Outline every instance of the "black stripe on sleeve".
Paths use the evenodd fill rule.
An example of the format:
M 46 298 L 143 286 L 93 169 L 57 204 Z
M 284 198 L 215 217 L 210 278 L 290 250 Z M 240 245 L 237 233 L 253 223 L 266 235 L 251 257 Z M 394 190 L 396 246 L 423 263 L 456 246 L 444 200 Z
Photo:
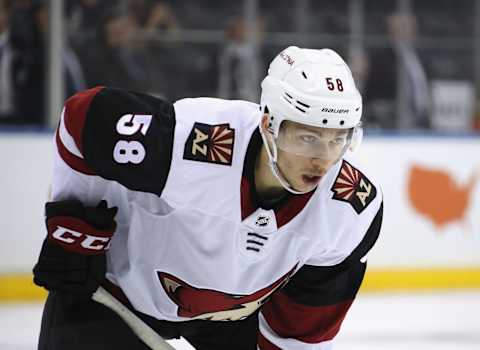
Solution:
M 378 238 L 382 221 L 383 209 L 383 204 L 382 204 L 363 239 L 360 243 L 346 259 L 340 264 L 333 266 L 322 266 L 304 265 L 300 269 L 292 278 L 288 284 L 284 287 L 283 292 L 294 301 L 300 304 L 311 306 L 316 306 L 333 305 L 348 300 L 354 299 L 361 285 L 366 269 L 366 263 L 360 262 L 360 259 L 365 256 L 372 247 Z
M 290 298 L 297 303 L 310 306 L 323 306 L 336 304 L 348 300 L 354 299 L 363 279 L 367 265 L 358 261 L 347 264 L 343 263 L 332 267 L 324 267 L 305 265 L 295 274 L 290 282 L 285 287 L 282 291 Z
M 353 261 L 358 260 L 364 257 L 370 250 L 374 245 L 378 239 L 380 233 L 383 217 L 383 201 L 379 209 L 372 222 L 364 237 L 358 246 L 357 246 L 346 260 L 349 261 Z

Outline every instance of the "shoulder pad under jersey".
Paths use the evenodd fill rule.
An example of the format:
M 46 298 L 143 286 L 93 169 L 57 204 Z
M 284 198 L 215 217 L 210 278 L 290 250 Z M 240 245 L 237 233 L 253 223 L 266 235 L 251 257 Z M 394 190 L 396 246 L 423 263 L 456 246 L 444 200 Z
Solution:
M 172 103 L 148 95 L 111 88 L 97 87 L 77 94 L 67 100 L 57 134 L 57 147 L 62 158 L 70 167 L 85 174 L 96 175 L 106 179 L 116 181 L 132 190 L 161 194 L 170 169 L 175 125 L 175 114 Z
M 308 264 L 318 266 L 331 266 L 336 265 L 347 259 L 352 261 L 362 259 L 372 247 L 379 236 L 383 213 L 383 197 L 381 188 L 365 167 L 352 157 L 346 157 L 327 173 L 323 186 L 319 187 L 313 197 L 313 201 L 309 208 L 310 212 L 314 212 L 318 215 L 312 215 L 305 219 L 305 226 L 322 234 L 315 236 L 318 245 L 313 254 L 308 260 Z

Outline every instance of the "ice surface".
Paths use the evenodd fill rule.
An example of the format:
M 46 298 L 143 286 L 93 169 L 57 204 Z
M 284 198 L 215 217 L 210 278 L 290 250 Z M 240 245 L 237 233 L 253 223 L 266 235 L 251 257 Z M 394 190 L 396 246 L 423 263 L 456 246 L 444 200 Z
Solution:
M 443 292 L 415 294 L 374 294 L 360 295 L 352 307 L 337 338 L 335 350 L 480 350 L 480 290 L 470 292 Z M 35 350 L 39 331 L 42 308 L 41 304 L 0 304 L 0 350 Z M 182 340 L 171 343 L 179 350 L 193 349 Z

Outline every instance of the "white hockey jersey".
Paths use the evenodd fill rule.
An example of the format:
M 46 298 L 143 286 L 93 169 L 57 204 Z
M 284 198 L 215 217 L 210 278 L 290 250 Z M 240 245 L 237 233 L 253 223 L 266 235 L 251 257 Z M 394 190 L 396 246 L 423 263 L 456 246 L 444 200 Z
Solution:
M 108 280 L 121 289 L 135 309 L 160 320 L 181 321 L 196 319 L 225 321 L 242 319 L 260 309 L 258 345 L 259 349 L 328 349 L 363 279 L 366 263 L 360 262 L 376 241 L 380 230 L 382 214 L 382 197 L 380 189 L 348 155 L 329 170 L 315 191 L 302 195 L 290 195 L 272 208 L 262 206 L 253 186 L 253 172 L 256 156 L 262 144 L 258 129 L 261 114 L 258 105 L 243 101 L 229 101 L 211 98 L 182 99 L 173 105 L 147 95 L 107 88 L 98 87 L 73 96 L 66 103 L 56 135 L 55 165 L 52 190 L 54 200 L 77 199 L 88 205 L 95 205 L 104 198 L 110 206 L 118 206 L 117 227 L 108 252 Z

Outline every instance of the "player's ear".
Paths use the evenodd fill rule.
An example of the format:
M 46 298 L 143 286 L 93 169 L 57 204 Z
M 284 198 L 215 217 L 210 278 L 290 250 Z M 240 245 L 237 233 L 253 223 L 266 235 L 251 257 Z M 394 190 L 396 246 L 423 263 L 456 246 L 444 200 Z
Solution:
M 268 131 L 269 121 L 269 115 L 268 113 L 264 113 L 262 117 L 261 124 L 262 130 L 263 132 L 267 132 Z

